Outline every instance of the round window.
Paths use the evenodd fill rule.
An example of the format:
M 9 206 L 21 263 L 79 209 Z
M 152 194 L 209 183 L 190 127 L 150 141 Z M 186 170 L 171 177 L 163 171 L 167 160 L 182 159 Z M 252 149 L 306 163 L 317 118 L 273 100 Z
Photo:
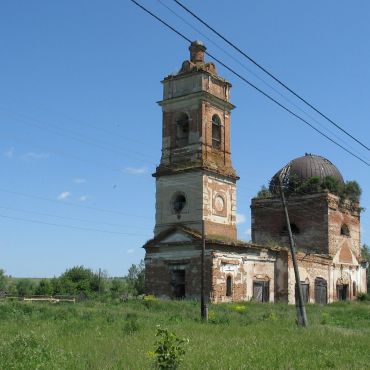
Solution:
M 173 200 L 172 206 L 175 213 L 178 214 L 182 212 L 186 204 L 186 199 L 184 194 L 176 194 Z
M 217 212 L 222 212 L 224 210 L 225 204 L 224 198 L 220 195 L 217 195 L 215 198 L 214 203 L 214 207 Z

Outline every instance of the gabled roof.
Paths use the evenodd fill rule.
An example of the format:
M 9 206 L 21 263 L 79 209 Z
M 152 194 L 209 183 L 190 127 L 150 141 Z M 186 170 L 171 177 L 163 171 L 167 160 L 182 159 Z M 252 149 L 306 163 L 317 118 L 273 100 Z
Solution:
M 166 243 L 177 242 L 175 243 L 190 241 L 201 241 L 202 237 L 201 233 L 196 230 L 192 229 L 186 227 L 181 225 L 177 225 L 163 231 L 153 238 L 149 240 L 144 244 L 143 248 L 149 248 L 159 243 Z M 184 237 L 184 240 L 171 240 L 169 237 L 177 233 L 179 233 L 183 235 L 188 237 L 188 241 Z
M 149 240 L 144 244 L 143 248 L 147 249 L 155 246 L 159 244 L 177 244 L 181 243 L 185 244 L 192 243 L 201 243 L 202 239 L 202 234 L 198 230 L 192 229 L 182 225 L 177 225 L 163 231 L 153 238 Z M 277 246 L 272 247 L 253 244 L 249 242 L 239 240 L 235 240 L 215 235 L 206 235 L 206 243 L 216 245 L 221 248 L 231 247 L 274 250 L 277 251 L 283 249 Z

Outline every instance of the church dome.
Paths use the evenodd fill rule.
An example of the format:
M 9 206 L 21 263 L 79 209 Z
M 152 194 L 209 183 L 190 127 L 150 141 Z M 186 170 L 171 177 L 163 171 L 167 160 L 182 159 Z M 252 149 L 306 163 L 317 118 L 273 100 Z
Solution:
M 279 177 L 280 177 L 283 185 L 288 185 L 290 179 L 294 176 L 295 180 L 301 183 L 313 177 L 318 177 L 323 180 L 325 177 L 330 176 L 342 183 L 344 183 L 343 177 L 335 165 L 325 158 L 321 156 L 306 153 L 304 156 L 294 159 L 277 172 L 272 178 L 270 182 L 270 192 L 276 193 L 279 188 Z

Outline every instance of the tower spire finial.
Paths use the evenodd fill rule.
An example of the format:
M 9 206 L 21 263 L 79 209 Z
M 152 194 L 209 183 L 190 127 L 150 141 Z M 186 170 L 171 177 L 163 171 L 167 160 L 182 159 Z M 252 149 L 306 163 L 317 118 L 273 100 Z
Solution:
M 204 56 L 206 48 L 203 43 L 202 41 L 197 40 L 192 42 L 189 48 L 190 52 L 190 61 L 194 63 L 204 63 Z

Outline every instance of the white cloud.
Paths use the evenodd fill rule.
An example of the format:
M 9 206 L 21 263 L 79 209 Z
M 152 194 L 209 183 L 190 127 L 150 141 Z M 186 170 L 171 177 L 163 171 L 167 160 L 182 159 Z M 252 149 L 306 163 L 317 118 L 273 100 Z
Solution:
M 136 167 L 138 168 L 132 167 L 127 167 L 122 171 L 130 174 L 137 175 L 146 174 L 148 171 L 149 170 L 145 167 Z
M 251 228 L 250 228 L 246 230 L 245 233 L 245 234 L 250 235 L 251 235 Z
M 246 220 L 246 216 L 243 214 L 241 214 L 237 213 L 236 216 L 236 222 L 237 224 L 241 224 L 245 222 Z
M 83 195 L 79 197 L 78 200 L 78 201 L 83 202 L 84 202 L 89 198 L 85 195 Z
M 133 254 L 134 253 L 134 249 L 128 249 L 127 252 L 127 254 Z
M 25 160 L 41 160 L 49 158 L 50 154 L 46 153 L 41 153 L 29 152 L 25 154 L 20 157 Z
M 60 200 L 64 200 L 66 199 L 71 195 L 70 192 L 66 191 L 64 192 L 63 192 L 58 195 L 58 199 Z
M 14 147 L 10 148 L 6 151 L 4 152 L 4 156 L 10 159 L 13 158 L 14 154 L 14 148 L 12 148 Z
M 81 184 L 86 182 L 86 179 L 82 178 L 76 178 L 72 181 L 77 184 Z

